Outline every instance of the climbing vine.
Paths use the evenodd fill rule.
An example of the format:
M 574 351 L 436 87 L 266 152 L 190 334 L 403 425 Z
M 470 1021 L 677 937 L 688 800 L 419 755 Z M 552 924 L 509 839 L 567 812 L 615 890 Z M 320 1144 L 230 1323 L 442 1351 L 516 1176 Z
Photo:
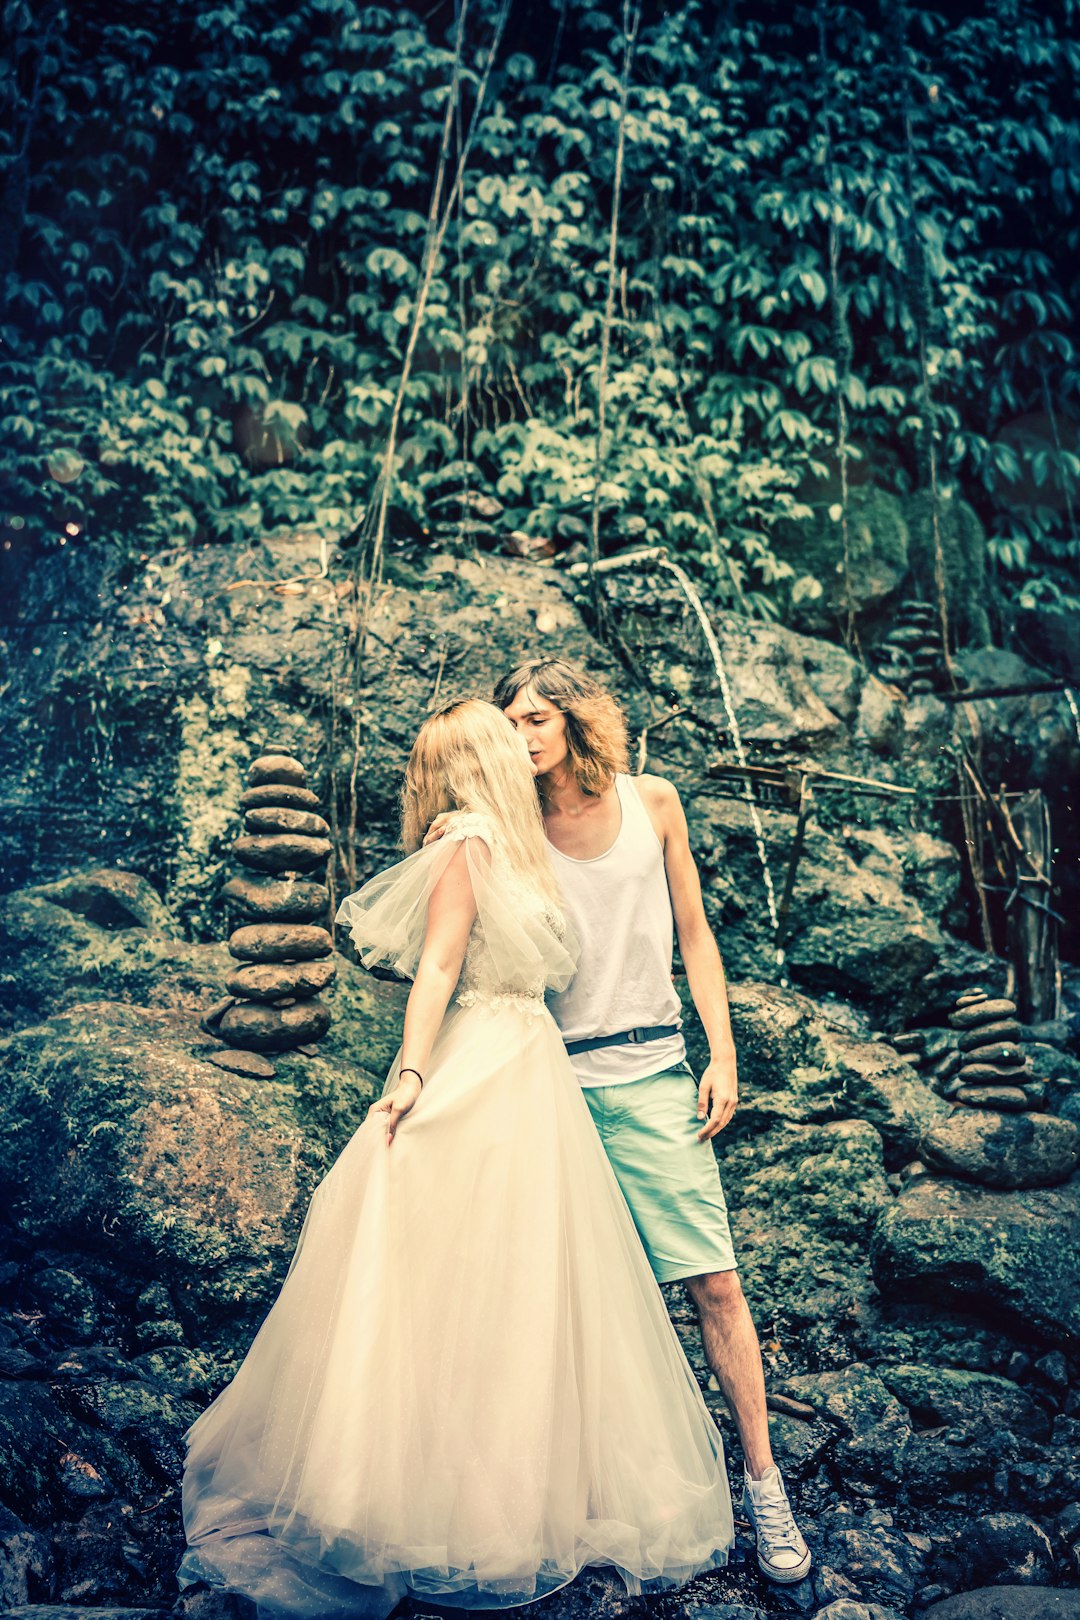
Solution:
M 6 0 L 0 85 L 0 519 L 5 547 L 29 551 L 95 539 L 137 548 L 249 540 L 282 525 L 361 535 L 366 568 L 392 545 L 425 545 L 429 485 L 455 457 L 500 506 L 486 543 L 574 555 L 662 543 L 717 601 L 782 616 L 815 581 L 778 541 L 803 522 L 835 472 L 848 567 L 851 482 L 925 494 L 935 532 L 965 504 L 979 526 L 1003 625 L 1015 601 L 1075 605 L 1080 419 L 1075 329 L 1080 140 L 1070 92 L 1080 65 L 1066 4 L 992 0 L 959 16 L 911 2 L 887 15 L 829 0 L 784 11 L 752 3 L 722 12 L 697 0 L 639 15 L 629 75 L 623 7 L 559 0 L 550 28 L 497 0 L 421 12 L 344 0 L 238 0 L 197 10 L 150 0 L 122 24 L 93 7 Z

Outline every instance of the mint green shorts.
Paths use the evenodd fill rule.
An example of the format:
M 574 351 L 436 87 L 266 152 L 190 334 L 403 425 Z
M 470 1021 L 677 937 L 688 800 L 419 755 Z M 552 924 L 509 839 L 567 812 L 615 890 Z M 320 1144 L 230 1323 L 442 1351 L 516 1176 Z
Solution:
M 698 1083 L 688 1065 L 684 1063 L 643 1079 L 609 1086 L 585 1086 L 582 1090 L 658 1282 L 664 1283 L 708 1273 L 737 1269 L 727 1209 L 712 1143 L 696 1141 L 702 1123 L 697 1117 Z

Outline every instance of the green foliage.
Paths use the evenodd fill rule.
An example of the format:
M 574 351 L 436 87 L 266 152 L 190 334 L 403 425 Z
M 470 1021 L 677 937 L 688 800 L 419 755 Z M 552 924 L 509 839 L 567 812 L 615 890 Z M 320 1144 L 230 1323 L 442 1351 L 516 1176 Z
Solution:
M 925 486 L 932 442 L 943 494 L 966 498 L 989 533 L 992 565 L 1031 599 L 1066 597 L 1076 554 L 1080 438 L 1074 334 L 1080 145 L 1069 98 L 1080 56 L 1062 21 L 1035 0 L 994 0 L 959 19 L 900 4 L 885 23 L 831 0 L 785 13 L 755 2 L 727 12 L 691 0 L 642 27 L 628 100 L 617 298 L 607 390 L 602 546 L 663 542 L 722 598 L 777 614 L 798 574 L 771 541 L 835 473 L 839 397 L 862 475 L 900 493 Z M 412 323 L 454 50 L 413 12 L 343 0 L 234 0 L 202 10 L 149 0 L 124 24 L 59 0 L 7 0 L 7 76 L 0 78 L 0 274 L 3 278 L 0 480 L 7 520 L 53 540 L 93 533 L 134 545 L 242 539 L 281 524 L 348 530 L 371 498 Z M 617 9 L 561 0 L 532 38 L 506 36 L 495 62 L 434 276 L 400 422 L 394 498 L 399 526 L 423 535 L 426 481 L 464 453 L 504 501 L 503 527 L 539 537 L 583 535 L 593 496 L 597 388 L 622 47 Z M 451 173 L 474 107 L 497 0 L 471 5 Z

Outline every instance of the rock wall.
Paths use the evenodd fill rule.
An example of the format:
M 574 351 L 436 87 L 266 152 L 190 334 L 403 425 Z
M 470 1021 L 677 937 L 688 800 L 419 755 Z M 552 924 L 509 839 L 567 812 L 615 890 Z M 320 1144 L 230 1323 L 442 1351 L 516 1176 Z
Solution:
M 287 741 L 340 829 L 353 725 L 360 722 L 360 879 L 395 856 L 398 781 L 410 739 L 435 698 L 488 691 L 495 675 L 523 656 L 556 651 L 589 664 L 624 696 L 640 760 L 679 784 L 729 976 L 741 1078 L 741 1108 L 718 1146 L 746 1292 L 762 1335 L 776 1450 L 808 1522 L 817 1562 L 800 1610 L 899 1617 L 976 1583 L 1018 1582 L 1033 1590 L 1080 1573 L 1080 1474 L 1076 1468 L 1075 1285 L 1067 1242 L 1080 1195 L 1059 1141 L 1053 1187 L 973 1186 L 959 1150 L 941 1167 L 950 1102 L 886 1037 L 911 1021 L 930 1026 L 973 979 L 999 995 L 1005 967 L 975 950 L 950 811 L 931 795 L 949 790 L 952 711 L 932 697 L 905 699 L 833 644 L 721 614 L 718 627 L 742 741 L 753 761 L 825 768 L 922 790 L 913 806 L 821 789 L 796 877 L 784 964 L 776 961 L 759 842 L 779 896 L 796 820 L 782 799 L 753 816 L 721 771 L 734 758 L 729 715 L 682 597 L 666 584 L 618 575 L 611 586 L 621 633 L 646 687 L 594 641 L 559 575 L 506 560 L 398 562 L 374 604 L 367 657 L 354 695 L 345 661 L 351 562 L 300 536 L 238 552 L 206 550 L 130 563 L 67 555 L 41 567 L 7 625 L 6 655 L 19 676 L 0 691 L 0 749 L 13 791 L 0 837 L 7 886 L 0 896 L 0 1193 L 0 1594 L 9 1602 L 172 1607 L 183 1431 L 236 1363 L 283 1275 L 310 1192 L 376 1095 L 397 1043 L 404 992 L 339 959 L 330 1032 L 314 1051 L 279 1056 L 272 1080 L 232 1073 L 199 1023 L 231 968 L 223 894 L 243 772 L 259 741 Z M 980 707 L 984 758 L 1016 783 L 1063 791 L 1080 758 L 1067 709 L 1039 697 Z M 690 1601 L 741 1619 L 788 1610 L 760 1585 L 746 1551 Z M 1048 1095 L 1066 1133 L 1080 1060 L 1068 1017 L 1033 1041 L 1061 1081 Z M 682 1290 L 667 1290 L 672 1316 L 704 1384 L 709 1376 Z M 585 1585 L 559 1614 L 619 1608 L 608 1587 Z M 967 654 L 972 679 L 1016 676 L 1006 654 Z M 716 1388 L 706 1392 L 733 1440 Z

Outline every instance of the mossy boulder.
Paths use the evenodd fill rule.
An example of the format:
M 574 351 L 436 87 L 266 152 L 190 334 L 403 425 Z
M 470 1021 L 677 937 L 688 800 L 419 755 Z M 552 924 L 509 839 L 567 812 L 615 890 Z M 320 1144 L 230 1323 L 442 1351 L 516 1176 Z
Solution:
M 255 1322 L 280 1285 L 312 1189 L 364 1115 L 382 1077 L 340 1056 L 290 1057 L 271 1081 L 230 1074 L 204 1061 L 198 1048 L 205 1045 L 187 1017 L 172 1010 L 93 1001 L 59 1013 L 0 1042 L 0 1060 L 9 1079 L 0 1104 L 0 1182 L 16 1227 L 38 1242 L 106 1253 L 128 1270 L 168 1283 L 183 1316 L 199 1331 L 236 1320 Z
M 811 515 L 800 522 L 785 523 L 774 536 L 775 549 L 796 573 L 791 585 L 791 618 L 798 629 L 814 634 L 833 634 L 845 625 L 850 611 L 859 623 L 874 619 L 899 591 L 909 568 L 909 532 L 902 501 L 891 493 L 868 484 L 850 489 L 847 505 L 847 557 L 845 569 L 844 523 L 839 499 L 811 507 Z
M 951 634 L 956 645 L 982 647 L 991 641 L 987 604 L 987 548 L 985 531 L 974 509 L 957 495 L 939 495 L 936 504 L 930 491 L 921 491 L 906 498 L 901 506 L 910 537 L 910 583 L 914 596 L 933 602 L 938 599 L 937 554 L 939 545 Z
M 810 1125 L 839 1120 L 862 1120 L 874 1126 L 882 1138 L 886 1164 L 900 1166 L 912 1158 L 924 1133 L 949 1113 L 949 1105 L 886 1043 L 859 1038 L 829 1018 L 827 1008 L 807 997 L 766 984 L 749 982 L 729 986 L 729 998 L 739 1066 L 739 1107 L 729 1130 L 735 1135 L 754 1135 L 777 1120 Z
M 742 1280 L 756 1320 L 812 1318 L 831 1313 L 837 1315 L 870 1292 L 865 1253 L 878 1211 L 889 1199 L 878 1132 L 865 1122 L 854 1119 L 810 1125 L 781 1122 L 753 1138 L 720 1134 L 716 1146 Z

